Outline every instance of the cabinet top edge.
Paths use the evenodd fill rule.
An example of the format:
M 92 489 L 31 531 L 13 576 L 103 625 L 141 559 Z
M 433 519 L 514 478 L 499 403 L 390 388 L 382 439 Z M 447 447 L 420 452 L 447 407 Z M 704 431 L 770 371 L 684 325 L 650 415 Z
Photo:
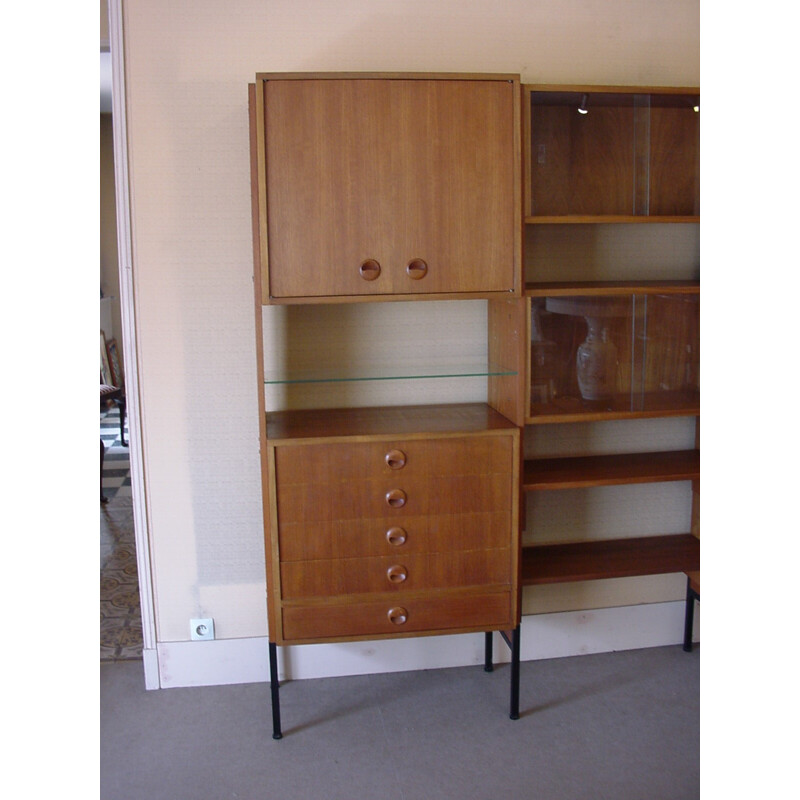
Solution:
M 647 86 L 625 85 L 598 85 L 578 84 L 574 85 L 568 84 L 533 84 L 523 83 L 522 88 L 528 92 L 564 92 L 587 93 L 631 94 L 700 95 L 700 86 Z
M 256 81 L 282 80 L 324 80 L 328 79 L 349 80 L 359 79 L 368 80 L 463 80 L 467 81 L 482 80 L 510 82 L 520 84 L 520 74 L 492 73 L 453 73 L 391 72 L 258 72 L 256 76 Z

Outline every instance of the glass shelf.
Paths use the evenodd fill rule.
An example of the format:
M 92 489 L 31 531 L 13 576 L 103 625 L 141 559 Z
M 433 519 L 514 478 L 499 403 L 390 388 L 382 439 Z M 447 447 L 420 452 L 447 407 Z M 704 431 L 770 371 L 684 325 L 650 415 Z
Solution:
M 499 376 L 515 376 L 516 371 L 483 362 L 474 363 L 425 365 L 421 367 L 417 365 L 369 365 L 353 366 L 351 370 L 346 372 L 338 368 L 326 369 L 322 367 L 311 370 L 294 370 L 287 372 L 268 371 L 265 375 L 265 385 L 375 381 L 482 377 Z

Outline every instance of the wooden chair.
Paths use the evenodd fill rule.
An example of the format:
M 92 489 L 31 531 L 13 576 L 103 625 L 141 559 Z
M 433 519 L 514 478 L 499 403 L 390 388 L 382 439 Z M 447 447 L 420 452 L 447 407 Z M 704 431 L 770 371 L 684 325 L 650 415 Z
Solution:
M 125 439 L 125 424 L 126 404 L 124 380 L 118 356 L 115 340 L 107 341 L 104 333 L 101 329 L 100 400 L 101 408 L 115 403 L 119 409 L 120 443 L 126 448 L 128 444 Z M 101 438 L 100 443 L 100 500 L 102 504 L 108 502 L 108 498 L 103 494 L 102 481 L 102 475 L 105 451 L 105 446 Z
M 124 389 L 120 387 L 113 386 L 101 383 L 100 388 L 100 396 L 101 406 L 116 403 L 120 412 L 120 441 L 123 446 L 127 446 L 125 439 L 125 415 L 126 409 Z M 100 442 L 100 503 L 108 503 L 108 499 L 103 493 L 102 479 L 105 450 L 105 446 L 101 437 Z

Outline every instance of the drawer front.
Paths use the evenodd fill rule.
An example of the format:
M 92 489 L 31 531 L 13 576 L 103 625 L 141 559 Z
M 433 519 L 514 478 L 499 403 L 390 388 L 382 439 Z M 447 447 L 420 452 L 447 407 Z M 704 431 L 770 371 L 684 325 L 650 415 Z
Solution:
M 405 592 L 494 585 L 512 585 L 510 548 L 388 557 L 338 559 L 288 562 L 281 565 L 281 579 L 282 595 L 285 600 L 328 597 L 383 592 L 397 594 Z
M 507 507 L 499 510 L 429 516 L 407 515 L 403 518 L 337 519 L 318 520 L 312 523 L 298 522 L 282 522 L 278 531 L 281 562 L 352 557 L 379 556 L 401 557 L 407 554 L 436 553 L 508 546 L 511 522 L 511 510 Z
M 512 628 L 516 624 L 512 618 L 511 594 L 507 592 L 435 596 L 422 599 L 402 599 L 401 595 L 384 601 L 346 604 L 314 604 L 284 607 L 282 617 L 284 642 L 357 637 L 399 636 L 417 633 L 453 632 L 461 630 Z
M 512 437 L 508 435 L 451 437 L 407 441 L 389 440 L 370 442 L 342 442 L 280 447 L 276 448 L 276 469 L 279 486 L 284 487 L 294 484 L 321 483 L 333 484 L 367 480 L 385 476 L 426 479 L 442 476 L 509 473 L 511 469 Z
M 311 524 L 321 521 L 371 519 L 386 521 L 398 520 L 413 516 L 423 516 L 472 513 L 510 507 L 512 502 L 511 482 L 508 474 L 489 474 L 485 475 L 459 475 L 428 478 L 397 476 L 388 476 L 376 479 L 333 483 L 320 481 L 312 483 L 283 485 L 279 477 L 277 505 L 279 526 L 291 522 Z

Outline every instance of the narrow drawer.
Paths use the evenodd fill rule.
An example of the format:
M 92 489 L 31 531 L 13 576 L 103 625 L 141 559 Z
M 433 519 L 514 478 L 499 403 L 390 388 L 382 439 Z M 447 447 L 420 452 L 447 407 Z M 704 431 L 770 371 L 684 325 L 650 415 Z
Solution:
M 282 562 L 292 561 L 389 555 L 400 557 L 408 554 L 446 552 L 508 546 L 511 535 L 511 509 L 507 508 L 493 511 L 481 511 L 462 514 L 445 514 L 426 516 L 408 515 L 401 519 L 394 517 L 362 519 L 322 519 L 312 523 L 298 522 L 282 522 L 279 528 L 279 555 Z
M 368 442 L 342 442 L 276 447 L 276 468 L 278 484 L 283 487 L 293 484 L 346 482 L 393 475 L 426 479 L 450 475 L 479 475 L 511 472 L 512 436 L 506 434 L 447 438 L 435 438 L 416 440 L 388 440 Z
M 421 632 L 432 633 L 444 633 L 462 630 L 487 630 L 513 627 L 511 592 L 482 593 L 436 596 L 404 601 L 400 596 L 385 601 L 345 604 L 311 604 L 299 606 L 284 607 L 282 612 L 283 638 L 285 642 L 371 636 L 399 636 Z
M 395 593 L 465 587 L 508 585 L 512 584 L 510 548 L 370 558 L 351 558 L 283 563 L 280 568 L 282 597 L 287 600 L 385 592 Z
M 484 475 L 459 475 L 430 478 L 391 476 L 370 480 L 331 483 L 323 482 L 284 485 L 279 477 L 277 499 L 279 527 L 288 522 L 314 523 L 322 521 L 368 519 L 390 520 L 416 516 L 459 514 L 510 508 L 513 500 L 510 474 L 495 473 Z

